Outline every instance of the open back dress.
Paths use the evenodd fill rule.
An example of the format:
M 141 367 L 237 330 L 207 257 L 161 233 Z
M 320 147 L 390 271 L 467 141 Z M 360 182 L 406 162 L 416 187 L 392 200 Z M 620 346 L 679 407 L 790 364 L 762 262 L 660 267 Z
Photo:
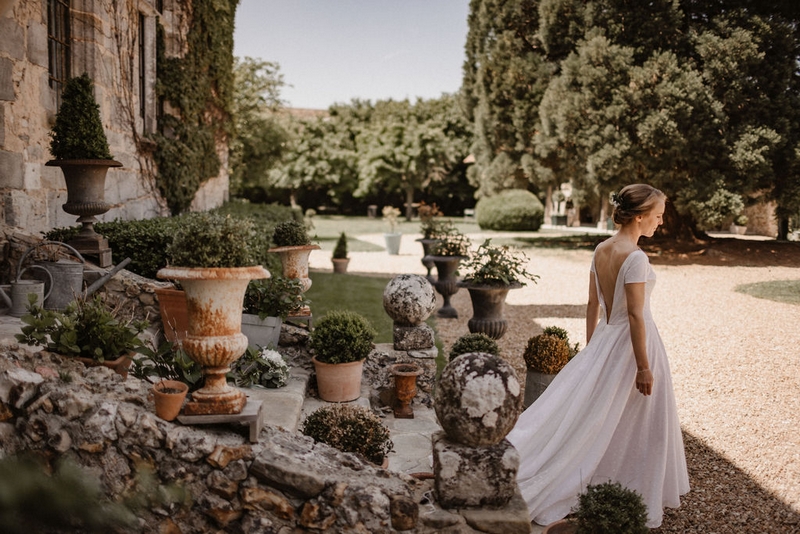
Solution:
M 664 507 L 679 507 L 679 496 L 689 491 L 688 473 L 667 355 L 650 311 L 650 296 L 655 284 L 655 274 L 644 251 L 636 250 L 625 259 L 617 276 L 610 317 L 602 294 L 593 259 L 592 264 L 601 310 L 601 318 L 588 344 L 558 374 L 542 395 L 522 414 L 507 438 L 519 451 L 521 459 L 518 482 L 532 519 L 539 524 L 546 524 L 565 517 L 577 503 L 579 494 L 590 484 L 617 482 L 641 494 L 648 509 L 648 527 L 655 528 L 661 525 Z M 646 283 L 644 312 L 648 361 L 654 377 L 652 395 L 644 396 L 635 387 L 637 369 L 630 334 L 625 287 L 628 283 Z

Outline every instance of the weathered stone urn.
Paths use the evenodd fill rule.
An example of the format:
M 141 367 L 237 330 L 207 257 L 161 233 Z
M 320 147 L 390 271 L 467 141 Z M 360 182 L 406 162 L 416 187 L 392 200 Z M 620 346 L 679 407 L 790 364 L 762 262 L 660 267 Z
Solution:
M 191 399 L 184 409 L 185 415 L 231 414 L 240 413 L 246 404 L 246 398 L 243 392 L 227 384 L 226 375 L 230 369 L 229 365 L 244 353 L 248 345 L 247 337 L 241 333 L 241 322 L 244 293 L 250 280 L 268 278 L 270 274 L 261 266 L 225 268 L 192 268 L 170 267 L 159 270 L 157 276 L 163 279 L 179 280 L 186 294 L 188 317 L 188 330 L 183 342 L 183 348 L 189 356 L 203 367 L 204 386 L 191 394 Z
M 268 252 L 275 253 L 279 255 L 281 261 L 283 274 L 284 278 L 299 279 L 304 292 L 308 291 L 312 284 L 312 280 L 308 277 L 309 271 L 308 264 L 311 251 L 320 249 L 320 246 L 311 244 L 313 245 L 283 246 L 270 248 Z M 305 306 L 296 313 L 298 315 L 309 315 L 311 312 L 309 306 Z

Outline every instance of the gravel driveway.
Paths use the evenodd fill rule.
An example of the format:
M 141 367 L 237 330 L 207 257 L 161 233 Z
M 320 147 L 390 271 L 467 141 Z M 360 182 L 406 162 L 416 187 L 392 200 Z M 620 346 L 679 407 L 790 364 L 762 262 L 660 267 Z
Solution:
M 679 509 L 667 511 L 660 533 L 800 533 L 800 306 L 759 299 L 734 291 L 738 285 L 771 280 L 800 280 L 800 270 L 795 268 L 686 265 L 654 265 L 658 280 L 652 299 L 652 310 L 670 357 L 680 419 L 683 428 L 692 489 Z M 566 328 L 572 341 L 585 345 L 584 311 L 588 288 L 589 250 L 528 249 L 530 271 L 540 276 L 539 282 L 511 292 L 505 308 L 510 330 L 499 342 L 504 356 L 524 378 L 523 351 L 528 338 L 550 325 Z M 426 274 L 420 262 L 421 246 L 412 240 L 417 236 L 405 236 L 399 256 L 391 256 L 383 252 L 351 253 L 350 272 Z M 461 316 L 453 320 L 438 320 L 437 329 L 447 352 L 455 339 L 466 332 L 471 309 L 468 293 L 462 289 L 451 300 Z M 311 268 L 330 269 L 330 252 L 316 250 L 311 257 Z M 358 237 L 381 244 L 381 235 Z

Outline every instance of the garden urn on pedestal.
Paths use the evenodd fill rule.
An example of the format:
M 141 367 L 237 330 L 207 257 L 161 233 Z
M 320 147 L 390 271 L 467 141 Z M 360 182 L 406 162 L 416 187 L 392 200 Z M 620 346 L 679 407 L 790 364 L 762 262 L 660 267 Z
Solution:
M 311 288 L 312 282 L 308 275 L 309 271 L 308 265 L 310 252 L 321 248 L 311 242 L 304 224 L 294 220 L 289 220 L 278 224 L 273 233 L 273 241 L 276 246 L 269 249 L 268 252 L 278 254 L 280 258 L 284 277 L 300 280 L 304 292 Z M 294 315 L 311 315 L 311 309 L 306 305 L 297 310 Z

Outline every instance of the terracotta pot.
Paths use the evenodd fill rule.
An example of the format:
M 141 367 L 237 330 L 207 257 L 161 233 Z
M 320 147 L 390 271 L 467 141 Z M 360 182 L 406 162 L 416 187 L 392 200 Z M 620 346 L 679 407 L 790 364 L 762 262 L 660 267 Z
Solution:
M 414 363 L 399 363 L 391 366 L 391 373 L 394 378 L 394 394 L 396 401 L 393 411 L 395 418 L 405 418 L 414 419 L 414 412 L 410 405 L 411 402 L 417 393 L 416 381 L 418 376 L 423 372 L 420 366 Z
M 350 258 L 332 258 L 333 268 L 333 273 L 343 274 L 347 272 L 347 268 L 350 261 Z
M 187 403 L 185 410 L 186 415 L 240 414 L 246 403 L 246 397 L 243 392 L 227 384 L 226 375 L 230 370 L 230 364 L 244 353 L 248 345 L 247 337 L 241 333 L 241 320 L 245 290 L 250 280 L 270 277 L 269 273 L 261 266 L 231 268 L 192 268 L 170 267 L 159 270 L 157 277 L 164 279 L 179 280 L 186 294 L 188 317 L 188 330 L 182 344 L 187 354 L 203 367 L 204 386 L 191 394 L 191 402 Z
M 91 367 L 104 366 L 109 368 L 126 379 L 128 374 L 128 370 L 133 360 L 133 353 L 120 356 L 113 360 L 108 360 L 100 361 L 90 358 L 80 357 L 76 357 L 77 360 L 82 362 L 86 367 Z
M 172 343 L 183 340 L 186 336 L 188 329 L 188 310 L 185 291 L 181 290 L 169 288 L 156 288 L 155 291 L 159 304 L 163 331 L 165 338 Z
M 575 534 L 577 531 L 577 527 L 571 522 L 565 519 L 563 519 L 547 525 L 543 531 L 543 534 Z
M 152 390 L 154 398 L 156 415 L 160 418 L 167 421 L 172 421 L 179 415 L 188 391 L 188 384 L 179 381 L 169 380 L 162 380 L 153 386 Z
M 508 324 L 504 317 L 504 303 L 509 290 L 521 287 L 519 283 L 498 286 L 490 285 L 473 285 L 462 281 L 458 286 L 467 288 L 470 294 L 473 310 L 473 316 L 468 323 L 470 333 L 483 333 L 494 339 L 501 339 L 506 332 Z
M 320 398 L 328 402 L 348 402 L 358 399 L 361 394 L 361 383 L 364 360 L 345 363 L 331 364 L 319 361 L 315 355 L 312 359 L 314 364 L 317 380 L 317 387 Z

